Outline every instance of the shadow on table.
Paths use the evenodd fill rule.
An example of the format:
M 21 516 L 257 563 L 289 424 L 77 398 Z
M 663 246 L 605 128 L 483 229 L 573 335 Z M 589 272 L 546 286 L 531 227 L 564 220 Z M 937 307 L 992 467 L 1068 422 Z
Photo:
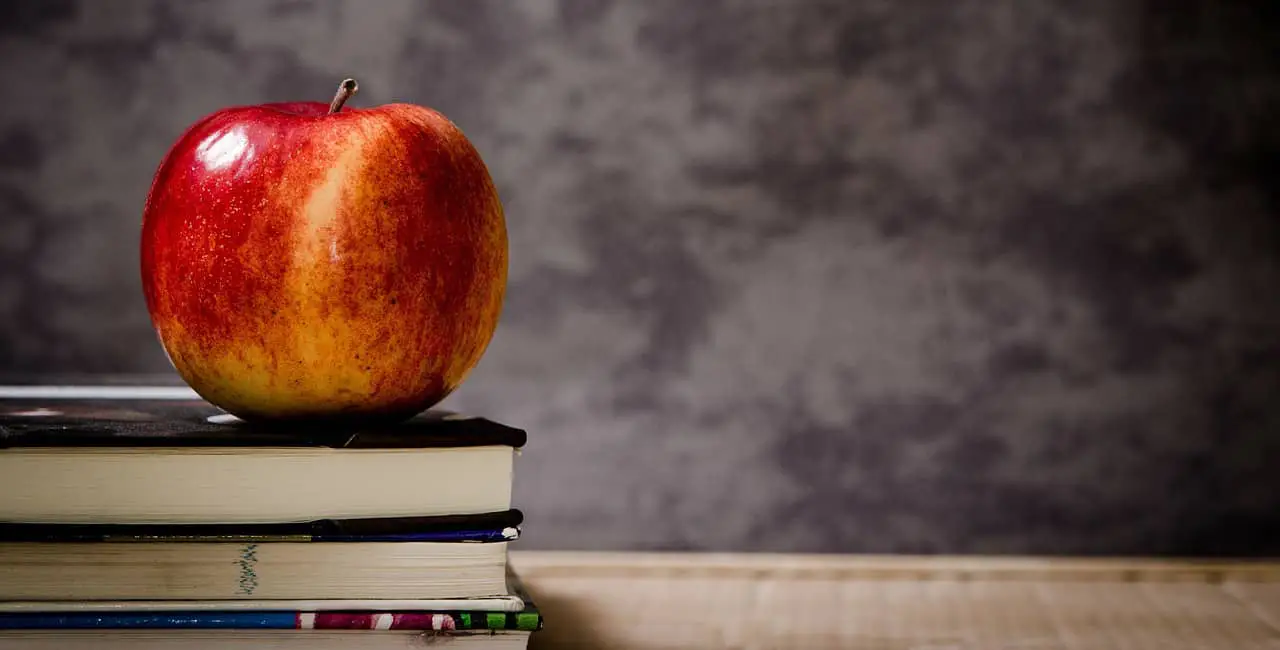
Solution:
M 543 614 L 546 620 L 544 629 L 532 635 L 529 647 L 535 650 L 550 650 L 566 648 L 594 648 L 605 649 L 613 647 L 619 647 L 617 643 L 610 643 L 601 630 L 596 628 L 589 609 L 581 602 L 566 597 L 540 596 L 536 592 L 532 594 L 538 607 Z

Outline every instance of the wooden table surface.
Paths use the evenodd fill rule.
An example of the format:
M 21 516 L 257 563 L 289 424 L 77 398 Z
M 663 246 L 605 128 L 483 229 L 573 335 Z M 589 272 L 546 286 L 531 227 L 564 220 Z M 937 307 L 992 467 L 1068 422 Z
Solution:
M 835 648 L 873 650 L 1280 650 L 1280 563 L 1096 559 L 670 554 L 512 552 L 512 561 L 547 618 L 544 630 L 534 635 L 534 648 Z

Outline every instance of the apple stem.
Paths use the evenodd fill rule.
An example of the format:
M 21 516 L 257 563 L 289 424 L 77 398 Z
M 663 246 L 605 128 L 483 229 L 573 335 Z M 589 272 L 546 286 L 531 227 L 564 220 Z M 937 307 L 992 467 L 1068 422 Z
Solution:
M 349 78 L 343 80 L 339 86 L 335 95 L 329 107 L 328 113 L 333 114 L 339 112 L 342 108 L 346 101 L 356 94 L 359 88 L 358 83 L 353 79 Z

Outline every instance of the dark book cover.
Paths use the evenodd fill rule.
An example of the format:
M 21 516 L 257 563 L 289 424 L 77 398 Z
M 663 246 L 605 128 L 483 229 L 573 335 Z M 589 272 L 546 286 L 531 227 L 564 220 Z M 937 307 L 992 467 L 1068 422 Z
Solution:
M 309 522 L 253 524 L 45 524 L 0 522 L 0 542 L 101 543 L 150 542 L 168 543 L 191 542 L 248 543 L 293 542 L 346 542 L 357 543 L 390 542 L 507 542 L 517 539 L 523 515 L 519 510 L 511 509 L 504 512 L 418 517 L 351 519 L 328 519 Z
M 292 422 L 268 425 L 244 422 L 197 398 L 185 397 L 181 388 L 162 392 L 143 387 L 93 391 L 91 386 L 75 391 L 46 387 L 0 387 L 0 449 L 11 447 L 293 447 L 317 446 L 356 449 L 473 447 L 499 445 L 521 448 L 527 441 L 526 431 L 490 420 L 437 409 L 428 410 L 408 420 L 389 424 L 356 424 L 345 422 Z

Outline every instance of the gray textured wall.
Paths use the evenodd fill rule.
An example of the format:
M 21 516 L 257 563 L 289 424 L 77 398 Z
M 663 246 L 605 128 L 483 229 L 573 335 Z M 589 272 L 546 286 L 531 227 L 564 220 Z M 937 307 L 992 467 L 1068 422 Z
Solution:
M 480 367 L 448 404 L 529 427 L 533 439 L 519 466 L 518 503 L 528 512 L 526 547 L 998 552 L 1280 552 L 1280 370 L 1276 178 L 1276 3 L 979 0 L 378 2 L 11 1 L 0 5 L 0 224 L 0 371 L 152 372 L 166 370 L 140 298 L 136 250 L 140 209 L 154 166 L 185 124 L 226 104 L 327 97 L 345 74 L 361 79 L 360 106 L 402 99 L 438 107 L 463 127 L 489 162 L 507 206 L 512 249 L 510 296 L 497 337 Z

